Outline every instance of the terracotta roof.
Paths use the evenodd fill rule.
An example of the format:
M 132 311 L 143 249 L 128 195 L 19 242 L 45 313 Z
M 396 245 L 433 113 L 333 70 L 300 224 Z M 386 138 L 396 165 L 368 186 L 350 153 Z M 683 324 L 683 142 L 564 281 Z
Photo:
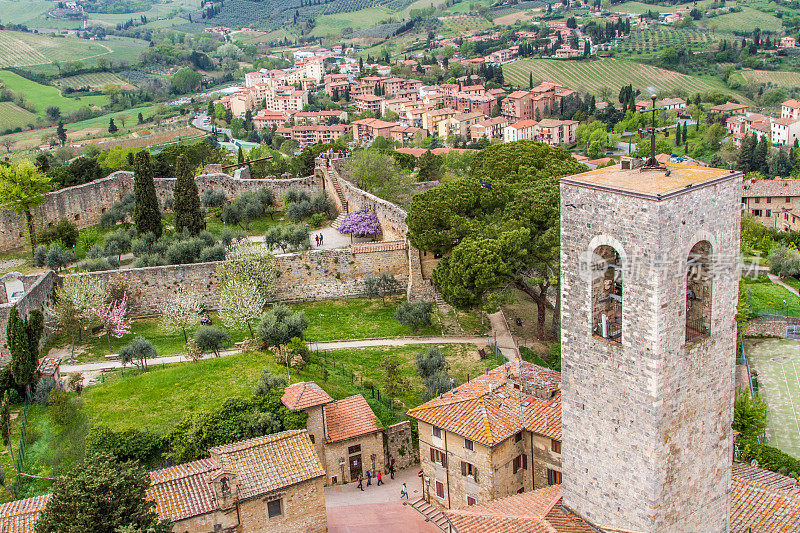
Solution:
M 800 109 L 800 101 L 794 99 L 790 99 L 782 103 L 782 106 L 788 107 L 796 109 Z
M 333 402 L 333 398 L 331 397 L 314 382 L 299 382 L 286 387 L 280 401 L 289 409 L 300 410 Z
M 748 180 L 743 183 L 742 198 L 756 197 L 796 196 L 800 196 L 800 179 L 773 179 L 771 180 Z
M 509 125 L 508 127 L 519 129 L 528 128 L 533 127 L 540 123 L 535 120 L 530 119 L 526 120 L 522 120 L 515 123 Z
M 209 483 L 209 474 L 218 470 L 218 466 L 212 459 L 203 459 L 193 462 L 155 471 L 150 473 L 151 484 L 147 491 L 147 499 L 154 501 L 157 513 L 161 518 L 173 521 L 181 520 L 203 514 L 212 512 L 218 508 L 214 493 Z
M 539 127 L 542 128 L 553 127 L 557 127 L 574 124 L 577 124 L 577 121 L 571 120 L 546 119 L 545 119 L 539 122 Z
M 561 440 L 561 412 L 560 373 L 525 362 L 511 362 L 499 367 L 427 402 L 409 411 L 409 416 L 452 432 L 487 446 L 494 446 L 524 429 L 528 430 L 555 440 Z
M 732 471 L 731 502 L 731 533 L 757 532 L 762 533 L 786 533 L 800 531 L 800 491 L 792 478 L 739 463 L 734 463 Z
M 584 521 L 561 506 L 562 491 L 561 484 L 503 498 L 482 504 L 445 512 L 458 533 L 595 533 L 597 530 L 591 527 Z
M 727 102 L 727 103 L 711 107 L 709 111 L 716 112 L 720 112 L 735 111 L 747 108 L 748 106 L 744 104 L 739 104 L 732 102 Z
M 39 496 L 10 502 L 0 505 L 0 532 L 5 533 L 34 533 L 34 526 L 39 514 L 44 508 L 50 497 L 49 494 Z
M 454 148 L 443 147 L 429 150 L 436 155 L 440 155 L 451 152 L 455 152 L 461 154 L 468 152 L 476 152 L 479 150 L 473 149 L 458 149 Z M 428 149 L 420 148 L 400 148 L 395 151 L 400 153 L 409 154 L 415 157 L 419 157 L 428 151 Z
M 379 430 L 375 414 L 363 396 L 355 395 L 324 406 L 324 413 L 326 425 L 326 442 L 330 443 L 348 439 L 374 432 Z
M 267 435 L 228 445 L 216 447 L 209 450 L 212 459 L 218 463 L 222 471 L 236 474 L 240 498 L 245 499 L 268 493 L 274 490 L 319 477 L 324 476 L 325 472 L 311 443 L 306 430 L 291 430 L 275 434 Z

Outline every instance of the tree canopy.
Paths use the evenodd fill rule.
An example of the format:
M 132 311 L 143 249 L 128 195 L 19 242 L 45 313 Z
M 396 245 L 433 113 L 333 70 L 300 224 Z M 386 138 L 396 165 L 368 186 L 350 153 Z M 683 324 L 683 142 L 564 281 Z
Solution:
M 545 297 L 550 287 L 558 285 L 559 241 L 559 178 L 585 171 L 586 167 L 574 160 L 566 150 L 528 141 L 520 141 L 490 147 L 475 155 L 467 174 L 414 197 L 407 220 L 410 242 L 417 248 L 444 256 L 434 272 L 434 283 L 446 301 L 460 309 L 482 305 L 490 294 L 510 288 L 521 290 L 533 299 L 539 311 L 538 334 L 544 338 L 545 310 L 552 307 L 557 315 L 559 304 L 558 295 L 553 304 Z
M 38 168 L 31 162 L 26 160 L 19 163 L 7 165 L 0 165 L 0 209 L 9 210 L 19 214 L 25 214 L 33 253 L 36 246 L 36 237 L 32 210 L 45 200 L 44 193 L 50 190 L 50 179 L 39 173 Z

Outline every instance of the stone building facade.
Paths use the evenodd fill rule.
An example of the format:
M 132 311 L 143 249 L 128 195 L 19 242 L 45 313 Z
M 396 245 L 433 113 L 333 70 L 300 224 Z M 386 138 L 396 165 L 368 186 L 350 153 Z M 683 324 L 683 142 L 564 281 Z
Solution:
M 561 179 L 561 300 L 563 396 L 563 505 L 598 527 L 642 532 L 679 531 L 725 532 L 729 529 L 736 324 L 734 318 L 738 293 L 741 174 L 724 170 L 667 164 L 666 171 L 609 167 Z
M 514 362 L 497 368 L 411 410 L 408 415 L 418 421 L 420 461 L 423 473 L 423 498 L 438 507 L 454 509 L 478 504 L 510 495 L 560 483 L 561 461 L 560 457 L 561 427 L 560 373 L 523 362 Z

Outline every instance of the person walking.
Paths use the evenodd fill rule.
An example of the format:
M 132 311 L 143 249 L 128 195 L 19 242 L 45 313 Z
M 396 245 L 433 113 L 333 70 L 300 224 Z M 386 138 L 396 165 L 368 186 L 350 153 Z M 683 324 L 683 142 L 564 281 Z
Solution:
M 319 235 L 320 241 L 320 246 L 322 246 L 324 242 L 324 235 L 322 234 Z
M 382 473 L 380 470 L 376 473 L 376 477 L 377 481 L 376 486 L 381 486 L 379 485 L 383 484 L 382 477 Z
M 363 484 L 363 478 L 362 474 L 359 474 L 357 479 L 358 481 L 358 488 L 362 491 L 364 491 Z
M 389 470 L 391 479 L 394 479 L 395 471 L 395 463 L 394 459 L 392 459 L 389 466 Z
M 371 481 L 372 475 L 370 470 L 367 470 L 367 486 L 369 486 L 371 485 Z
M 401 499 L 406 498 L 404 499 L 409 499 L 408 491 L 407 490 L 406 483 L 403 483 L 400 491 Z

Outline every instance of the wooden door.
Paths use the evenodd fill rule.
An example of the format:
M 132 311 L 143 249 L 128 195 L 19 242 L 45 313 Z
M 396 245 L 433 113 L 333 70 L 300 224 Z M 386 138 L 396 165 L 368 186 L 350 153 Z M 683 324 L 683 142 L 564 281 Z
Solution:
M 349 456 L 349 461 L 350 475 L 351 481 L 356 481 L 358 477 L 362 472 L 362 467 L 361 454 Z

